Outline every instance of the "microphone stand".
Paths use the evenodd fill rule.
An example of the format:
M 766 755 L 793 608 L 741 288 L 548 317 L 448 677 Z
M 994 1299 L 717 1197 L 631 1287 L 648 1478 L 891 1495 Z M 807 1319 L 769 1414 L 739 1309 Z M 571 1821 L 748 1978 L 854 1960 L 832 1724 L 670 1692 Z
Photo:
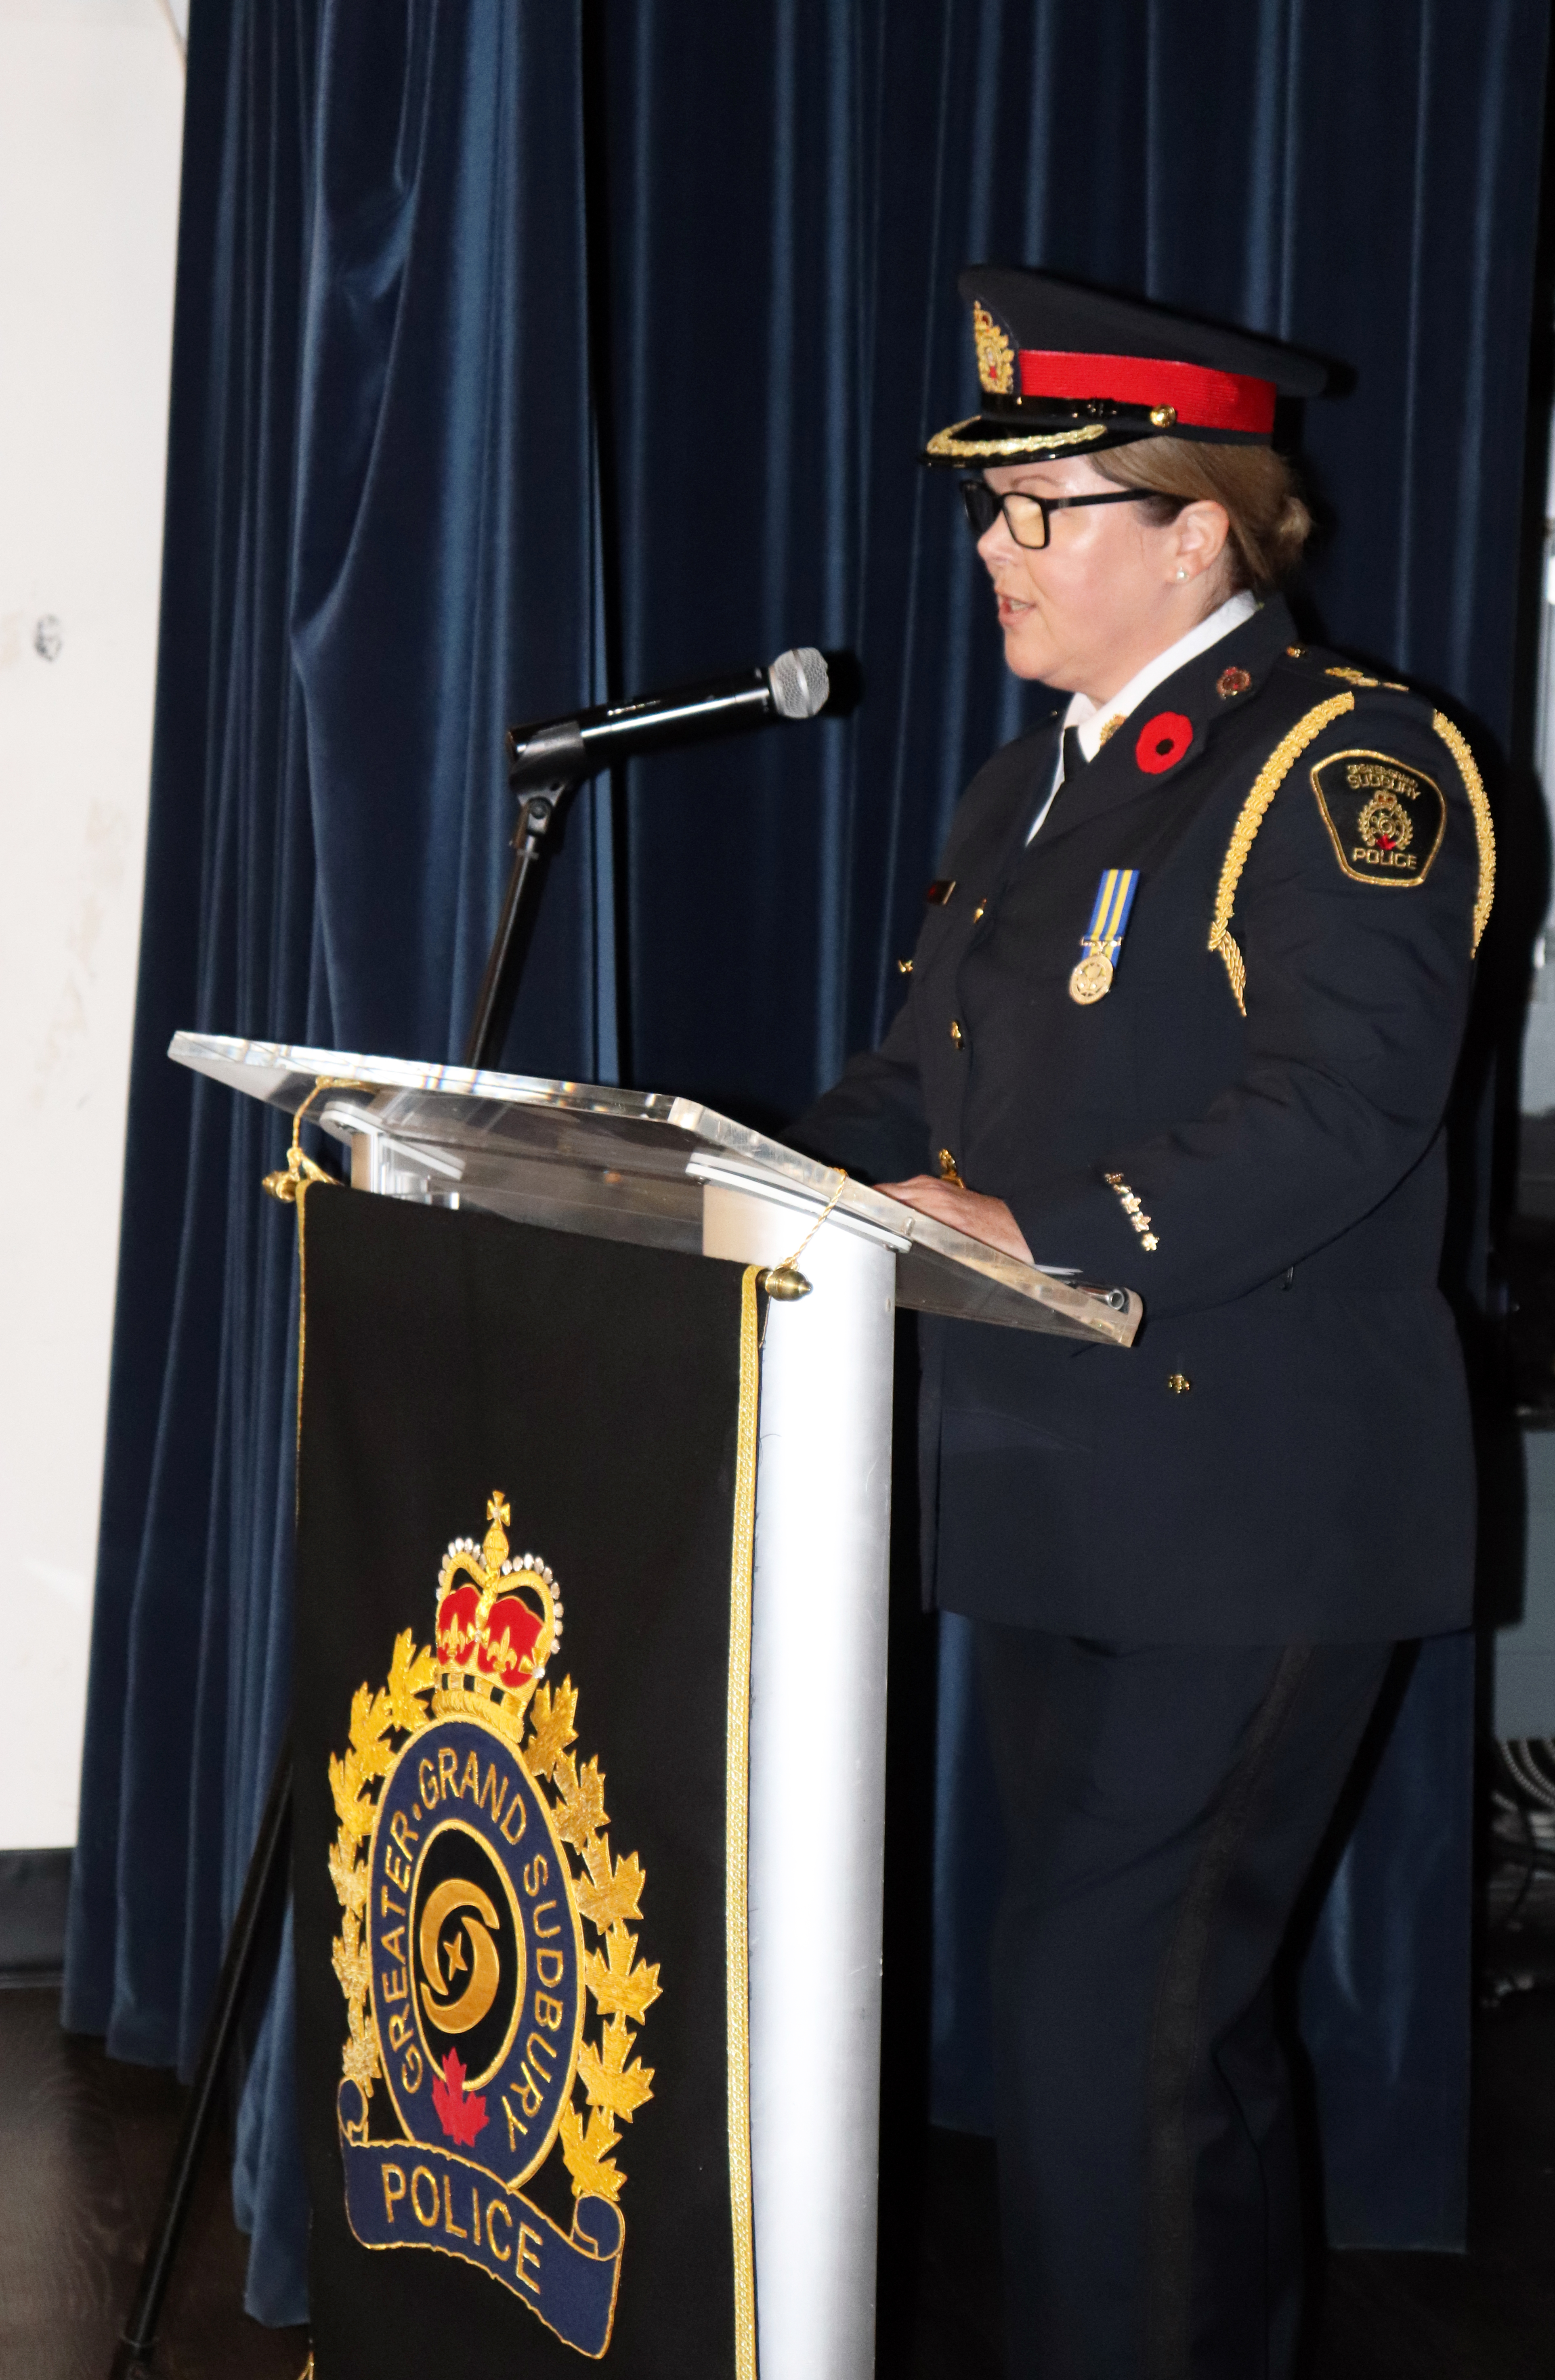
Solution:
M 464 1064 L 477 1070 L 495 1063 L 512 1013 L 532 920 L 532 900 L 526 917 L 526 894 L 538 884 L 548 833 L 560 809 L 583 778 L 601 764 L 590 761 L 577 722 L 565 722 L 530 735 L 510 770 L 509 785 L 521 795 L 512 844 L 515 856 L 499 918 L 484 970 L 464 1058 Z
M 565 803 L 583 780 L 612 764 L 612 759 L 702 735 L 747 729 L 772 718 L 811 718 L 828 700 L 829 682 L 824 656 L 805 647 L 780 655 L 769 668 L 755 668 L 745 677 L 690 686 L 670 695 L 585 712 L 579 718 L 508 730 L 509 786 L 520 797 L 512 869 L 479 993 L 463 1063 L 475 1070 L 492 1065 L 500 1054 L 521 974 L 533 907 L 531 887 L 538 889 L 550 830 Z

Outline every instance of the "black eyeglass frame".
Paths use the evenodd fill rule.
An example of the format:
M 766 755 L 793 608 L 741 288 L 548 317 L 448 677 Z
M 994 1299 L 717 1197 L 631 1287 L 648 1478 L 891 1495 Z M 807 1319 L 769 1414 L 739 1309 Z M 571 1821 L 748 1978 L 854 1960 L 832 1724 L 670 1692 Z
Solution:
M 966 478 L 959 482 L 966 516 L 975 539 L 980 539 L 1002 513 L 1014 541 L 1027 551 L 1042 551 L 1051 541 L 1050 516 L 1054 511 L 1093 505 L 1147 501 L 1160 492 L 1144 489 L 1047 499 L 1028 491 L 1013 490 L 1002 495 L 990 489 L 981 478 Z M 1020 534 L 1007 507 L 1012 500 L 1036 507 L 1041 522 L 1042 535 L 1034 540 Z

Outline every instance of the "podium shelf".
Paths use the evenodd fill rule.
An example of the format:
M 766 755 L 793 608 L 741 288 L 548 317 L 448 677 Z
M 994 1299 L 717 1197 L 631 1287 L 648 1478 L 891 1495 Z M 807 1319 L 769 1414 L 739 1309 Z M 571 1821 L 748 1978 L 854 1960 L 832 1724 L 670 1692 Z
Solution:
M 542 1227 L 723 1257 L 743 1258 L 736 1217 L 746 1198 L 793 1210 L 795 1246 L 835 1195 L 826 1228 L 859 1234 L 896 1252 L 896 1303 L 929 1313 L 1122 1346 L 1131 1344 L 1144 1314 L 1138 1294 L 1118 1285 L 1086 1282 L 1060 1269 L 1025 1265 L 695 1101 L 665 1094 L 179 1031 L 169 1047 L 173 1060 L 232 1089 L 293 1113 L 326 1081 L 310 1114 L 349 1148 L 352 1185 L 428 1203 L 473 1208 Z

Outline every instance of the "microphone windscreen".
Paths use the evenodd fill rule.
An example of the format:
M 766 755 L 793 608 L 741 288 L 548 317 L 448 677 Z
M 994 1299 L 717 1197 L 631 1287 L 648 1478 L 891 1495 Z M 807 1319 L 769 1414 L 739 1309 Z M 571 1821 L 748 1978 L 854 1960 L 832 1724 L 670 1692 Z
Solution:
M 802 720 L 815 716 L 825 707 L 830 692 L 829 672 L 822 653 L 814 648 L 798 648 L 783 652 L 770 666 L 767 674 L 776 711 L 784 719 Z

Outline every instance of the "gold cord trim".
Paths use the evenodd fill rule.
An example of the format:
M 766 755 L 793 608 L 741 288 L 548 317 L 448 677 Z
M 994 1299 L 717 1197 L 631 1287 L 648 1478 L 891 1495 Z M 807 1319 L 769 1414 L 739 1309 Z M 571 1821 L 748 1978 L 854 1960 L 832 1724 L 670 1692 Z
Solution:
M 929 440 L 925 450 L 927 456 L 960 459 L 967 457 L 1029 455 L 1035 447 L 1048 448 L 1067 447 L 1090 442 L 1104 435 L 1109 424 L 1101 421 L 1075 431 L 1044 432 L 1033 429 L 1019 436 L 1006 439 L 962 441 L 959 434 L 981 418 L 974 415 L 940 431 Z
M 1472 952 L 1476 952 L 1493 905 L 1496 873 L 1496 844 L 1490 808 L 1480 774 L 1468 744 L 1456 725 L 1440 711 L 1433 712 L 1433 727 L 1454 757 L 1467 794 L 1473 813 L 1479 859 L 1478 885 L 1473 917 Z
M 832 1213 L 847 1185 L 848 1178 L 845 1170 L 842 1170 L 838 1186 L 820 1210 L 795 1250 L 778 1264 L 762 1271 L 759 1284 L 768 1297 L 784 1302 L 799 1299 L 810 1294 L 813 1285 L 798 1269 L 798 1260 Z
M 1235 822 L 1221 871 L 1208 949 L 1221 955 L 1239 1011 L 1245 1015 L 1245 993 L 1246 976 L 1245 961 L 1229 930 L 1239 880 L 1264 818 L 1280 787 L 1303 751 L 1337 718 L 1355 709 L 1355 695 L 1347 693 L 1329 698 L 1306 713 L 1283 737 L 1263 765 Z
M 731 1573 L 731 1606 L 726 1751 L 726 1973 L 728 2058 L 728 2131 L 735 2277 L 735 2380 L 758 2380 L 750 2124 L 748 1932 L 748 1872 L 749 1709 L 754 1540 L 760 1362 L 758 1317 L 759 1267 L 749 1266 L 743 1273 L 740 1326 L 740 1378 Z
M 316 1182 L 340 1186 L 334 1176 L 312 1160 L 300 1148 L 300 1129 L 308 1109 L 322 1091 L 334 1087 L 359 1087 L 354 1078 L 320 1077 L 296 1111 L 286 1166 L 263 1176 L 262 1188 L 282 1203 L 294 1203 L 297 1208 L 299 1274 L 298 1345 L 296 1421 L 296 1444 L 300 1453 L 306 1336 L 306 1288 L 305 1195 Z

